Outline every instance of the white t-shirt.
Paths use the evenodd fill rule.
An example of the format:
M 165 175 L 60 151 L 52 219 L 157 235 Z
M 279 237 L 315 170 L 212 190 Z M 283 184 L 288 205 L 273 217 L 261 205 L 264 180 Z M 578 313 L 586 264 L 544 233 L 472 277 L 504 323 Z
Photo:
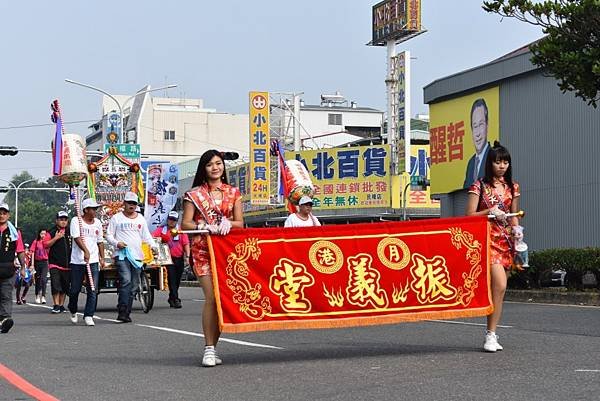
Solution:
M 146 220 L 139 212 L 135 218 L 126 217 L 121 211 L 110 219 L 106 235 L 108 242 L 116 248 L 118 242 L 125 243 L 134 257 L 139 260 L 143 260 L 142 241 L 151 244 L 153 240 L 148 228 Z
M 103 243 L 103 229 L 100 220 L 96 218 L 92 224 L 87 224 L 82 217 L 83 240 L 90 254 L 89 263 L 99 263 L 99 251 L 97 243 Z M 71 257 L 71 263 L 76 264 L 85 264 L 83 252 L 74 240 L 73 243 Z M 74 217 L 71 221 L 70 228 L 70 233 L 73 239 L 81 237 L 78 218 Z
M 305 221 L 299 217 L 297 213 L 294 213 L 289 215 L 285 222 L 284 227 L 304 227 L 321 226 L 319 220 L 314 216 L 311 213 Z

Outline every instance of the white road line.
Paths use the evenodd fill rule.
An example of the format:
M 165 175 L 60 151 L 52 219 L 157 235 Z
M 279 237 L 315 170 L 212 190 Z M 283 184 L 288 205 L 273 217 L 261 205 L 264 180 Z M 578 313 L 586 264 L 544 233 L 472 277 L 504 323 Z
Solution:
M 233 344 L 244 345 L 254 347 L 274 349 L 285 349 L 280 347 L 269 345 L 249 342 L 231 339 L 221 337 L 218 341 L 233 343 Z M 192 332 L 174 329 L 163 327 L 141 324 L 136 324 L 137 326 L 150 328 L 158 330 L 193 336 L 198 337 L 204 337 L 204 335 L 199 333 Z
M 191 299 L 191 301 L 196 302 L 203 302 L 206 300 L 202 299 Z
M 600 373 L 600 370 L 584 369 L 578 369 L 574 371 L 577 372 L 589 372 Z
M 468 325 L 471 326 L 480 326 L 484 327 L 488 325 L 487 324 L 481 323 L 463 322 L 459 321 L 445 320 L 427 320 L 427 322 L 443 323 L 450 324 Z M 497 325 L 497 327 L 502 328 L 513 328 L 513 326 L 505 325 Z
M 226 342 L 239 345 L 243 345 L 253 347 L 273 349 L 279 349 L 283 350 L 285 348 L 264 344 L 254 343 L 250 342 L 226 338 L 221 337 L 218 341 Z M 165 331 L 174 333 L 187 335 L 204 338 L 203 334 L 164 327 L 141 324 L 134 323 L 136 326 L 149 328 L 157 330 Z M 94 315 L 94 319 L 108 321 L 116 323 L 120 321 L 114 319 L 99 317 L 101 316 Z M 39 307 L 49 309 L 53 308 L 45 305 L 27 304 L 30 306 Z M 79 315 L 84 315 L 81 313 L 76 313 Z

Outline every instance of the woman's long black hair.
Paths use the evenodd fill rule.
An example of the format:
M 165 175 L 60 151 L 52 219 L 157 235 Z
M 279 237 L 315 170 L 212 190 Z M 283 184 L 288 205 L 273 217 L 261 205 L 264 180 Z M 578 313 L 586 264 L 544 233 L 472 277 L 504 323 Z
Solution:
M 485 170 L 485 176 L 483 180 L 486 184 L 492 185 L 494 176 L 493 169 L 493 161 L 507 161 L 509 165 L 504 175 L 504 178 L 511 191 L 511 194 L 514 194 L 514 187 L 512 177 L 512 166 L 511 157 L 508 149 L 501 145 L 498 141 L 494 141 L 493 147 L 489 151 L 486 159 Z
M 221 182 L 228 183 L 225 167 L 223 153 L 213 149 L 205 152 L 200 158 L 197 169 L 195 177 L 193 182 L 192 187 L 196 187 L 207 183 L 208 179 L 206 171 L 206 167 L 209 162 L 216 156 L 220 158 L 223 162 L 224 169 L 221 178 Z
M 40 228 L 38 231 L 36 238 L 38 240 L 43 240 L 40 235 L 41 235 L 42 231 L 48 231 L 44 228 Z

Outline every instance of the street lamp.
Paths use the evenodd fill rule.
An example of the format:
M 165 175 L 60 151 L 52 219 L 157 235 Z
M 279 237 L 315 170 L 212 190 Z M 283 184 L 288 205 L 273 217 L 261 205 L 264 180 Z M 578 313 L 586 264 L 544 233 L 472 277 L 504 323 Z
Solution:
M 75 81 L 69 79 L 65 79 L 65 82 L 84 87 L 100 92 L 106 95 L 114 101 L 117 105 L 119 109 L 120 115 L 121 135 L 120 142 L 123 143 L 124 131 L 125 128 L 123 122 L 124 117 L 123 112 L 123 108 L 127 103 L 138 95 L 161 90 L 174 88 L 178 86 L 175 84 L 168 85 L 152 89 L 149 89 L 136 92 L 136 94 L 130 97 L 122 104 L 111 94 L 104 90 L 91 85 Z
M 18 191 L 24 184 L 38 180 L 38 178 L 33 178 L 22 182 L 18 185 L 16 185 L 10 181 L 4 179 L 0 179 L 2 181 L 7 183 L 13 187 L 15 191 L 15 226 L 19 227 L 18 226 Z

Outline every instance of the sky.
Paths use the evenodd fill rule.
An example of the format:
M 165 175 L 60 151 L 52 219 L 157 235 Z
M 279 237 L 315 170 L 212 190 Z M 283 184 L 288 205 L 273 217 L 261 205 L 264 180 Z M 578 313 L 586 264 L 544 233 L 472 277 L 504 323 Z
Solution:
M 31 149 L 49 149 L 54 126 L 14 128 L 49 123 L 51 100 L 60 99 L 64 121 L 86 121 L 67 125 L 66 132 L 88 136 L 88 125 L 101 118 L 101 93 L 64 82 L 65 78 L 94 85 L 114 94 L 132 94 L 147 84 L 157 87 L 169 84 L 179 85 L 165 94 L 171 97 L 203 98 L 205 107 L 232 113 L 248 113 L 248 92 L 252 90 L 303 92 L 306 104 L 319 104 L 321 94 L 338 91 L 359 106 L 385 109 L 386 48 L 365 46 L 371 40 L 371 10 L 378 0 L 312 0 L 294 1 L 268 0 L 170 1 L 158 0 L 48 1 L 46 0 L 0 1 L 0 49 L 2 54 L 0 112 L 0 145 Z M 422 0 L 422 25 L 427 32 L 398 46 L 398 51 L 410 50 L 412 58 L 412 114 L 428 113 L 427 105 L 423 104 L 423 87 L 435 80 L 491 61 L 542 36 L 539 28 L 482 11 L 482 0 Z M 36 177 L 47 177 L 51 172 L 49 154 L 21 153 L 14 157 L 0 156 L 0 179 L 8 180 L 25 169 Z

